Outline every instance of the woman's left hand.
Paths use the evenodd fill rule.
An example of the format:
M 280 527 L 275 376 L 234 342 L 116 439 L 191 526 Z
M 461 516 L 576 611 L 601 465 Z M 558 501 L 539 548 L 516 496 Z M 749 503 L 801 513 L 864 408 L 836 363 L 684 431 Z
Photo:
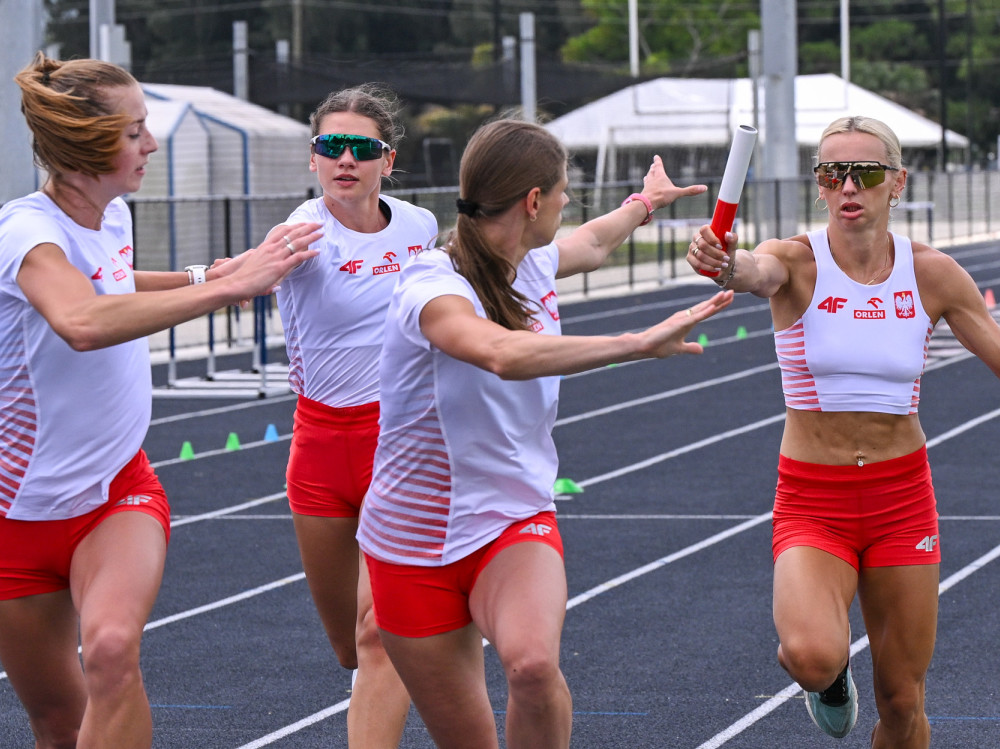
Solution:
M 643 179 L 643 188 L 642 192 L 650 201 L 654 210 L 669 205 L 679 198 L 701 194 L 707 191 L 707 185 L 699 184 L 683 187 L 679 187 L 675 185 L 667 174 L 660 156 L 654 155 L 652 164 Z

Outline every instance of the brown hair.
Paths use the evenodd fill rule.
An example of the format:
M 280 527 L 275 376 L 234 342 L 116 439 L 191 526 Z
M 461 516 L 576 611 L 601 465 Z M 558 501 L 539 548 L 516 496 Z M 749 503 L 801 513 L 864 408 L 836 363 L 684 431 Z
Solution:
M 545 195 L 561 180 L 568 158 L 566 150 L 556 137 L 537 124 L 515 119 L 501 119 L 482 126 L 471 138 L 462 157 L 460 167 L 460 194 L 467 207 L 467 213 L 459 213 L 455 229 L 448 238 L 448 247 L 455 269 L 470 282 L 483 305 L 489 319 L 511 330 L 526 329 L 534 310 L 528 299 L 513 288 L 511 264 L 487 243 L 478 220 L 502 214 L 537 186 Z
M 817 162 L 822 144 L 828 136 L 839 133 L 858 132 L 869 134 L 878 138 L 883 144 L 885 148 L 887 165 L 898 169 L 902 167 L 902 161 L 901 146 L 898 138 L 892 129 L 883 122 L 874 118 L 863 116 L 849 116 L 837 119 L 828 126 L 821 135 L 816 154 Z
M 78 172 L 92 177 L 113 172 L 115 159 L 121 149 L 121 134 L 131 121 L 129 116 L 112 110 L 109 103 L 109 90 L 139 84 L 132 75 L 117 65 L 93 59 L 62 61 L 49 58 L 39 51 L 30 64 L 13 78 L 22 92 L 21 110 L 33 135 L 34 162 L 57 180 L 66 172 Z
M 378 84 L 367 83 L 329 94 L 311 115 L 309 119 L 313 136 L 318 135 L 321 121 L 328 114 L 343 112 L 351 112 L 371 119 L 375 124 L 381 139 L 387 142 L 394 150 L 404 134 L 404 129 L 398 120 L 400 109 L 399 100 L 392 91 Z

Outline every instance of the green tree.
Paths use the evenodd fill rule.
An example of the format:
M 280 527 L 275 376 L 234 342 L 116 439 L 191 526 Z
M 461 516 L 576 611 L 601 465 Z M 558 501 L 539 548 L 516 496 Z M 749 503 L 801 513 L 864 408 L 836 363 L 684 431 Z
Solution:
M 639 0 L 638 9 L 640 55 L 644 72 L 688 76 L 733 76 L 746 73 L 747 31 L 760 26 L 756 3 L 722 0 Z M 594 20 L 594 26 L 585 32 L 568 40 L 562 47 L 563 58 L 568 61 L 581 62 L 605 61 L 627 64 L 629 51 L 627 1 L 610 2 L 606 0 L 582 0 L 583 7 Z

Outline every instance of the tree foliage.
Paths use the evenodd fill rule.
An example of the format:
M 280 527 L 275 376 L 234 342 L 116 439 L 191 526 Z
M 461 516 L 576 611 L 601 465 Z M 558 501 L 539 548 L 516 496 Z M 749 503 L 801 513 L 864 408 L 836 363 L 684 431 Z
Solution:
M 231 70 L 232 24 L 237 20 L 248 21 L 252 57 L 273 57 L 276 39 L 290 39 L 302 55 L 333 65 L 339 60 L 363 61 L 377 80 L 379 70 L 416 59 L 483 64 L 500 57 L 497 40 L 518 36 L 518 18 L 523 11 L 535 13 L 537 57 L 627 72 L 629 60 L 628 0 L 391 0 L 369 3 L 360 0 L 117 0 L 116 16 L 132 46 L 133 70 L 150 80 L 180 69 L 198 76 L 214 70 L 217 79 Z M 969 134 L 979 154 L 995 150 L 1000 126 L 1000 0 L 855 0 L 850 3 L 850 80 L 933 118 L 945 117 L 950 128 Z M 638 0 L 641 72 L 643 76 L 731 77 L 747 75 L 747 33 L 760 25 L 760 0 Z M 797 0 L 799 73 L 841 72 L 840 3 L 829 0 Z M 63 58 L 89 54 L 89 0 L 44 0 L 50 14 L 49 39 L 61 43 Z

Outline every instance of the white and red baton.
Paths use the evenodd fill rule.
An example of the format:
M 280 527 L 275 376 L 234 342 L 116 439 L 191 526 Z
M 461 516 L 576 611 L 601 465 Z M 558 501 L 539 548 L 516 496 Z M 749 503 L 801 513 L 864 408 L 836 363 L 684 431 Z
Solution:
M 731 147 L 719 191 L 717 202 L 711 223 L 712 232 L 725 245 L 725 233 L 732 230 L 740 199 L 753 152 L 757 131 L 753 126 L 741 125 L 735 131 Z M 714 277 L 720 273 L 698 270 L 703 276 Z

